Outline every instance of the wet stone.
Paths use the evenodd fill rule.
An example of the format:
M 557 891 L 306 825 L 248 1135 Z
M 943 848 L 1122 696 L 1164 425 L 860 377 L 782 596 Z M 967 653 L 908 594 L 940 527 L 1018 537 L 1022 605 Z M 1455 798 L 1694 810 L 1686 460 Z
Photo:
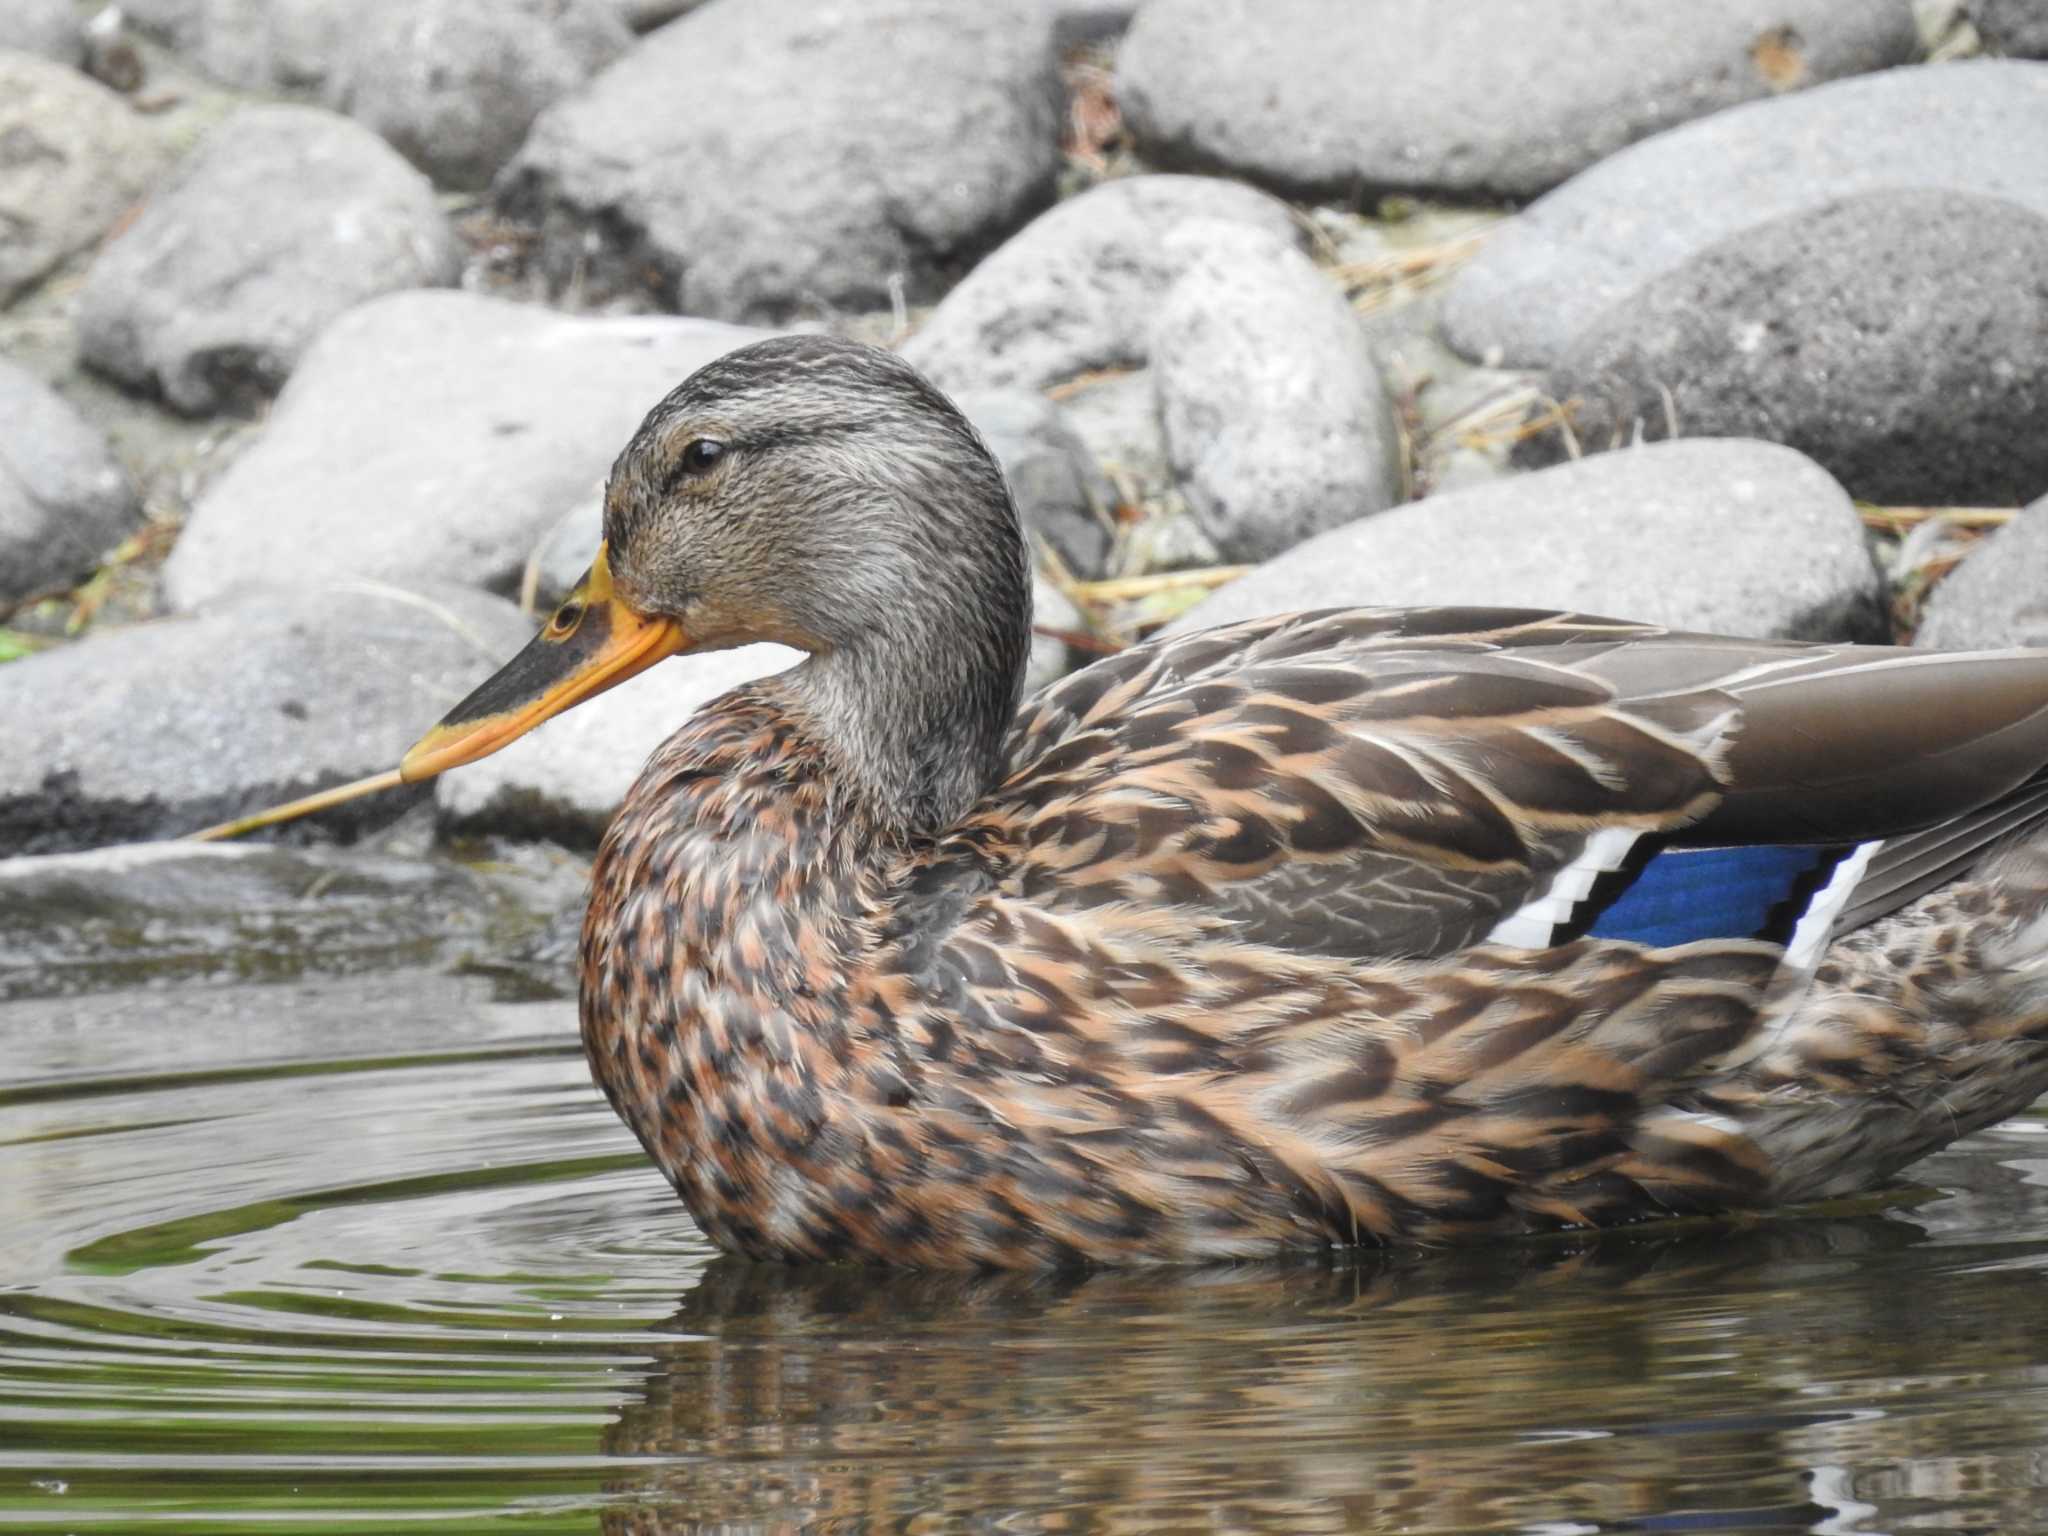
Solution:
M 1052 196 L 1057 161 L 1057 61 L 1049 21 L 1022 0 L 963 6 L 933 0 L 857 0 L 827 8 L 802 0 L 707 5 L 652 33 L 577 93 L 545 111 L 498 186 L 503 208 L 542 225 L 542 260 L 557 279 L 654 290 L 678 311 L 730 319 L 781 319 L 802 311 L 889 305 L 893 282 L 907 298 L 933 297 Z
M 1904 64 L 1918 55 L 1918 39 L 1908 5 L 1832 0 L 1729 0 L 1677 8 L 1661 0 L 1501 0 L 1481 6 L 1410 0 L 1154 0 L 1135 22 L 1118 55 L 1118 101 L 1143 154 L 1154 165 L 1227 172 L 1294 194 L 1351 199 L 1390 189 L 1511 198 L 1538 194 L 1631 142 L 1739 103 L 1837 77 Z
M 529 638 L 531 625 L 504 600 L 458 587 L 337 582 L 331 585 L 244 591 L 189 615 L 89 634 L 81 641 L 6 665 L 10 747 L 0 758 L 0 857 L 170 836 L 258 810 L 325 787 L 393 768 L 410 743 Z M 296 826 L 295 837 L 344 834 L 388 823 L 424 791 L 394 791 L 360 800 Z
M 28 371 L 0 358 L 0 604 L 82 578 L 140 522 L 141 512 L 133 488 L 102 437 L 64 400 Z
M 1573 402 L 1577 442 L 1593 450 L 1642 436 L 1765 437 L 1808 453 L 1859 499 L 1918 505 L 2009 505 L 2048 491 L 2048 219 L 2008 201 L 1932 191 L 1887 191 L 1842 200 L 1743 232 L 1645 284 L 1588 326 L 1549 375 L 1549 396 Z M 1566 456 L 1563 438 L 1555 433 L 1530 445 L 1541 462 Z
M 1174 229 L 1195 222 L 1244 226 L 1287 243 L 1300 238 L 1287 206 L 1256 190 L 1200 177 L 1140 176 L 1107 182 L 1046 212 L 981 262 L 939 305 L 901 352 L 944 390 L 1013 386 L 1044 388 L 1093 370 L 1135 367 L 1146 361 L 1157 307 L 1200 248 L 1168 240 Z
M 1445 292 L 1445 335 L 1462 354 L 1495 366 L 1544 367 L 1558 361 L 1592 322 L 1650 279 L 1672 271 L 1710 247 L 1785 216 L 1868 191 L 1924 189 L 2003 198 L 2048 216 L 2048 64 L 1980 60 L 1888 71 L 1734 108 L 1644 141 L 1607 159 L 1540 199 L 1490 237 Z
M 167 158 L 145 121 L 121 97 L 63 65 L 23 53 L 0 51 L 0 231 L 0 305 L 10 301 L 67 257 L 91 245 L 136 200 Z
M 512 592 L 537 541 L 604 473 L 649 409 L 699 366 L 760 334 L 706 322 L 668 317 L 580 318 L 462 293 L 422 291 L 389 296 L 352 310 L 321 335 L 274 406 L 261 438 L 204 493 L 164 570 L 165 592 L 175 607 L 188 608 L 237 585 L 294 571 L 347 572 L 398 580 L 447 580 Z
M 158 388 L 173 407 L 191 414 L 250 408 L 280 388 L 313 338 L 329 321 L 358 302 L 386 292 L 452 282 L 460 269 L 459 249 L 429 183 L 373 134 L 346 119 L 317 109 L 281 106 L 244 109 L 212 132 L 126 230 L 96 258 L 79 301 L 80 354 L 93 366 L 134 386 Z
M 1315 538 L 1222 589 L 1173 626 L 1184 631 L 1260 615 L 1331 607 L 1460 605 L 1554 608 L 1740 636 L 1870 640 L 1885 639 L 1881 579 L 1867 551 L 1860 518 L 1844 490 L 1806 457 L 1776 444 L 1732 440 L 1688 440 L 1611 453 L 1406 504 Z

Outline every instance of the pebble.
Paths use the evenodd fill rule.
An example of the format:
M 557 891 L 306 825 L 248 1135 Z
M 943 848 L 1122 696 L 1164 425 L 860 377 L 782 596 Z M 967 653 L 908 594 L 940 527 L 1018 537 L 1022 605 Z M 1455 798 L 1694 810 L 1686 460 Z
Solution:
M 1432 0 L 1153 0 L 1136 19 L 1118 56 L 1117 97 L 1142 154 L 1154 165 L 1230 172 L 1291 194 L 1352 200 L 1391 189 L 1470 197 L 1524 198 L 1540 193 L 1638 139 L 1727 107 L 1827 79 L 1905 64 L 1919 54 L 1910 7 L 1882 0 L 1726 0 L 1674 7 L 1666 0 L 1496 0 L 1481 6 Z
M 77 308 L 80 353 L 89 364 L 130 385 L 159 389 L 172 406 L 191 415 L 253 410 L 280 388 L 313 338 L 329 321 L 358 302 L 390 291 L 454 282 L 461 254 L 429 182 L 372 133 L 338 115 L 306 106 L 265 106 L 241 110 L 210 133 L 128 227 L 94 261 Z
M 164 570 L 165 593 L 175 608 L 189 608 L 236 585 L 296 571 L 349 572 L 408 581 L 434 578 L 512 592 L 538 539 L 601 476 L 650 408 L 696 368 L 760 333 L 675 317 L 582 318 L 463 293 L 423 290 L 378 299 L 344 314 L 312 347 L 271 413 L 261 437 L 203 494 Z
M 98 432 L 34 373 L 0 358 L 0 604 L 82 578 L 140 522 L 140 507 L 127 477 Z
M 1915 643 L 1925 647 L 1966 649 L 2011 646 L 2048 646 L 2048 495 L 2022 509 L 2009 524 L 1979 542 L 1959 566 L 1935 587 L 1924 608 Z
M 556 281 L 652 289 L 675 310 L 727 319 L 772 319 L 934 297 L 975 259 L 1051 199 L 1057 160 L 1058 77 L 1050 23 L 1037 7 L 1011 0 L 962 7 L 943 0 L 850 0 L 827 8 L 804 0 L 707 5 L 652 33 L 582 90 L 546 110 L 498 186 L 502 207 L 541 226 L 542 261 Z
M 1770 443 L 1734 440 L 1684 440 L 1611 453 L 1438 496 L 1368 517 L 1308 541 L 1217 592 L 1172 627 L 1180 632 L 1267 614 L 1347 606 L 1461 605 L 1553 608 L 1739 636 L 1875 640 L 1885 638 L 1881 583 L 1852 500 L 1826 472 L 1796 451 Z
M 1178 227 L 1195 222 L 1249 226 L 1283 241 L 1298 241 L 1299 233 L 1287 205 L 1251 188 L 1200 177 L 1142 176 L 1106 182 L 1047 211 L 983 260 L 939 305 L 901 350 L 908 359 L 946 390 L 1011 386 L 1044 388 L 1094 370 L 1140 366 L 1146 360 L 1155 312 L 1167 291 L 1199 251 L 1166 238 Z
M 1149 350 L 1169 463 L 1193 517 L 1226 560 L 1249 563 L 1269 558 L 1316 534 L 1392 505 L 1402 494 L 1399 439 L 1388 399 L 1364 333 L 1342 292 L 1290 244 L 1242 226 L 1184 226 L 1168 242 L 1193 249 L 1158 313 Z
M 1573 429 L 1588 450 L 1644 436 L 1733 437 L 1766 437 L 1808 453 L 1859 499 L 1910 505 L 2011 505 L 2048 491 L 2048 218 L 2004 200 L 1925 190 L 1867 192 L 1737 234 L 1649 282 L 1591 323 L 1566 351 L 1547 383 L 1552 398 L 1578 400 Z M 1538 454 L 1555 459 L 1565 448 L 1553 434 Z
M 1646 140 L 1603 161 L 1535 203 L 1489 238 L 1446 291 L 1443 316 L 1447 338 L 1464 355 L 1497 366 L 1547 367 L 1557 360 L 1590 323 L 1653 276 L 1669 272 L 1713 245 L 1781 217 L 1866 191 L 1931 188 L 2006 198 L 2048 216 L 2048 65 L 2015 61 L 1977 60 L 1893 70 L 1741 106 Z
M 25 53 L 0 51 L 0 231 L 0 306 L 11 301 L 67 257 L 97 241 L 140 194 L 167 158 L 145 121 L 120 96 L 63 65 Z
M 0 857 L 164 837 L 251 812 L 327 786 L 392 768 L 410 744 L 528 638 L 532 627 L 508 602 L 460 587 L 336 581 L 312 587 L 247 589 L 193 614 L 89 634 L 78 642 L 6 664 L 10 746 L 0 757 Z M 319 819 L 331 832 L 360 830 L 390 821 L 418 797 L 394 791 L 350 803 Z

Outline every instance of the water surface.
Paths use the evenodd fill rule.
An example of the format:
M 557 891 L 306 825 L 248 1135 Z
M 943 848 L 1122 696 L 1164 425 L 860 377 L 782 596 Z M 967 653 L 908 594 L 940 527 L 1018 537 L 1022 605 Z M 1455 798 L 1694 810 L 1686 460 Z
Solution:
M 0 1008 L 0 1530 L 29 1532 L 402 1531 L 2011 1531 L 2048 1528 L 2048 1123 L 2038 1112 L 1923 1165 L 1915 1187 L 1828 1214 L 1321 1264 L 1063 1277 L 924 1277 L 750 1266 L 715 1257 L 588 1083 L 567 1001 L 512 1001 L 504 976 L 387 943 L 369 963 L 178 968 L 17 973 Z

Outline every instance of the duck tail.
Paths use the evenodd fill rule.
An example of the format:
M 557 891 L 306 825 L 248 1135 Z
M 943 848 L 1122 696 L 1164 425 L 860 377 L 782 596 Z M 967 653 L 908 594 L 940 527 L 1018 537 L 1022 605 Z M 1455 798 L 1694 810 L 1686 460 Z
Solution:
M 1962 879 L 1926 892 L 1901 883 L 1912 899 L 1834 939 L 1811 974 L 1784 976 L 1786 992 L 1751 1040 L 1685 1094 L 1640 1122 L 1626 1173 L 1657 1201 L 1676 1211 L 1724 1204 L 1727 1169 L 1739 1167 L 1762 1177 L 1761 1204 L 1803 1203 L 1867 1189 L 1960 1137 L 2019 1112 L 2048 1090 L 2048 828 L 2039 821 L 1974 860 Z

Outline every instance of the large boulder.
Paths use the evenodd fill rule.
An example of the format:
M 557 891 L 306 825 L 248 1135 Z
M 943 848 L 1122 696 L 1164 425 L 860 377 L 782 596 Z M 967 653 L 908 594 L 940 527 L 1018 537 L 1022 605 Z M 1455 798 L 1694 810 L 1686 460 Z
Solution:
M 1911 9 L 1891 0 L 1726 0 L 1677 7 L 1664 0 L 1497 0 L 1478 6 L 1437 0 L 1153 0 L 1136 19 L 1118 55 L 1118 100 L 1142 152 L 1155 164 L 1223 171 L 1300 195 L 1351 199 L 1372 191 L 1407 189 L 1466 196 L 1525 197 L 1540 193 L 1635 140 L 1736 104 L 1811 83 L 1904 63 L 1919 52 Z
M 1348 606 L 1491 605 L 1566 609 L 1749 637 L 1883 639 L 1882 586 L 1853 503 L 1825 472 L 1797 452 L 1770 443 L 1691 439 L 1604 455 L 1411 503 L 1324 534 L 1220 590 L 1174 626 L 1184 631 L 1270 613 Z
M 805 307 L 886 305 L 894 281 L 910 299 L 933 297 L 1051 196 L 1058 161 L 1056 61 L 1048 18 L 1023 0 L 961 6 L 944 0 L 848 0 L 825 8 L 807 0 L 716 0 L 651 34 L 582 90 L 545 111 L 499 184 L 502 205 L 543 225 L 543 261 L 563 279 L 573 270 L 638 285 L 649 273 L 661 297 L 683 312 L 732 319 L 783 318 Z
M 585 319 L 450 291 L 420 291 L 389 296 L 348 312 L 319 338 L 276 404 L 263 435 L 202 496 L 164 570 L 166 593 L 175 606 L 186 609 L 239 584 L 300 574 L 348 572 L 399 580 L 438 579 L 511 590 L 541 535 L 603 474 L 648 410 L 696 368 L 759 334 L 709 322 L 662 317 Z
M 168 159 L 148 125 L 121 97 L 61 64 L 24 53 L 0 51 L 0 232 L 0 304 L 5 304 L 68 256 L 93 244 L 136 199 Z
M 252 408 L 280 388 L 315 335 L 345 309 L 381 293 L 454 281 L 461 253 L 429 183 L 374 134 L 336 114 L 301 106 L 245 108 L 213 130 L 131 225 L 96 258 L 78 305 L 80 353 L 91 365 L 133 386 L 158 388 L 173 406 L 192 415 Z
M 1575 436 L 1588 448 L 1668 435 L 1769 438 L 1810 454 L 1858 498 L 1917 504 L 2011 504 L 2048 491 L 2048 219 L 2008 201 L 1938 191 L 1904 190 L 1864 194 L 1791 215 L 1726 239 L 1623 299 L 1579 334 L 1550 375 L 1551 396 L 1575 401 Z M 1548 457 L 1564 452 L 1552 437 Z
M 181 833 L 393 767 L 407 746 L 528 638 L 531 627 L 511 604 L 486 594 L 449 586 L 398 587 L 346 581 L 300 588 L 263 588 L 239 592 L 197 613 L 126 628 L 95 631 L 79 642 L 7 664 L 9 750 L 0 756 L 0 858 Z M 358 829 L 390 820 L 418 796 L 395 791 L 352 803 L 321 818 L 327 829 Z
M 989 256 L 943 300 L 902 350 L 906 358 L 946 390 L 1011 386 L 1042 388 L 1091 370 L 1136 366 L 1146 360 L 1157 308 L 1174 281 L 1200 253 L 1200 246 L 1167 238 L 1184 225 L 1238 225 L 1290 242 L 1300 237 L 1287 206 L 1262 193 L 1219 180 L 1176 176 L 1142 176 L 1104 183 L 1047 211 Z
M 98 432 L 35 375 L 0 358 L 0 604 L 83 577 L 140 522 L 140 506 L 127 477 Z
M 1445 293 L 1443 320 L 1447 336 L 1464 355 L 1496 364 L 1540 368 L 1555 362 L 1590 323 L 1649 279 L 1671 271 L 1710 246 L 1778 218 L 1869 190 L 1946 189 L 2003 198 L 2048 215 L 2048 64 L 1982 60 L 1896 70 L 1741 106 L 1657 136 L 1612 156 L 1538 201 L 1487 240 Z
M 1226 560 L 1257 561 L 1400 500 L 1402 475 L 1399 439 L 1391 407 L 1364 332 L 1343 293 L 1291 245 L 1235 225 L 1216 232 L 1197 225 L 1174 237 L 1197 251 L 1160 306 L 1151 343 L 1152 372 L 1170 466 L 1196 521 Z

